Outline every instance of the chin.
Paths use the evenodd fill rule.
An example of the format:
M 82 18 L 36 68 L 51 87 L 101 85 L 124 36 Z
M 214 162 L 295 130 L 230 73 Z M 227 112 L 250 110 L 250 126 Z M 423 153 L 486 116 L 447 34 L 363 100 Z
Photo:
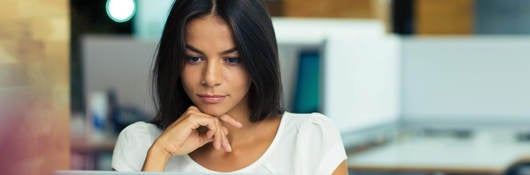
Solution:
M 205 106 L 198 106 L 199 110 L 204 113 L 217 117 L 227 113 L 229 111 L 226 109 L 222 109 L 222 107 Z

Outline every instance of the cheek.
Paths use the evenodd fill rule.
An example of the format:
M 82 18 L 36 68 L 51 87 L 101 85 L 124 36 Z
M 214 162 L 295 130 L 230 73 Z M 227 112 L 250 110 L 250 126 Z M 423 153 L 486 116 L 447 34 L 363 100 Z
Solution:
M 241 76 L 237 76 L 237 80 L 234 80 L 238 82 L 238 88 L 244 92 L 248 92 L 248 91 L 250 87 L 250 79 L 248 78 L 248 74 L 245 72 L 240 72 L 239 75 Z
M 249 88 L 250 89 L 251 82 L 247 77 L 245 80 L 244 86 L 247 92 L 248 92 Z
M 231 91 L 241 93 L 246 93 L 248 90 L 250 86 L 250 82 L 248 79 L 248 78 L 245 73 L 239 70 L 237 71 L 232 70 L 228 72 L 225 80 L 225 84 L 227 84 L 226 88 L 231 89 Z M 240 94 L 244 96 L 246 94 Z
M 186 92 L 187 93 L 189 94 L 191 89 L 193 89 L 194 79 L 195 79 L 193 71 L 189 69 L 184 68 L 181 74 L 181 82 L 183 87 Z

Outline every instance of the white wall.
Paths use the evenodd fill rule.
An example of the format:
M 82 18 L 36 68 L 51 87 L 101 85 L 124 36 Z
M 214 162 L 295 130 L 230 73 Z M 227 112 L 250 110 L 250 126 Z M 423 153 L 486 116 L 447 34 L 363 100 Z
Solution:
M 437 122 L 451 121 L 473 125 L 479 123 L 491 123 L 495 124 L 502 123 L 519 122 L 530 123 L 530 37 L 475 36 L 477 37 L 425 38 L 409 38 L 403 39 L 403 72 L 402 103 L 403 119 L 408 122 L 432 121 Z
M 114 88 L 117 90 L 118 102 L 122 105 L 137 107 L 154 116 L 154 108 L 150 90 L 151 86 L 150 81 L 150 70 L 156 47 L 156 42 L 143 41 L 137 40 L 130 37 L 106 36 L 86 36 L 82 38 L 82 52 L 85 93 L 87 95 L 93 92 L 106 91 L 110 88 Z

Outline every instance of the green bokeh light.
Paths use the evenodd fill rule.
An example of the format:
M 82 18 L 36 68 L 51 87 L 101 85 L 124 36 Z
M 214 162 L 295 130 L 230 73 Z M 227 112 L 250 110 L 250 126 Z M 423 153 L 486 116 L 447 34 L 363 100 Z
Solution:
M 134 0 L 107 0 L 106 7 L 106 11 L 109 18 L 116 22 L 120 23 L 129 21 L 135 14 L 136 12 L 136 5 Z

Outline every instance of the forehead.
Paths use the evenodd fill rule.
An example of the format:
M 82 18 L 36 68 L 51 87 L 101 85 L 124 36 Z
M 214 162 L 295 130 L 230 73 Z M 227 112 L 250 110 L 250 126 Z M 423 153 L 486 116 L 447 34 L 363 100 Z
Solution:
M 214 44 L 219 42 L 233 45 L 232 33 L 231 29 L 226 22 L 226 21 L 219 17 L 214 15 L 205 16 L 193 19 L 186 24 L 186 42 L 190 44 L 198 42 L 206 42 Z

